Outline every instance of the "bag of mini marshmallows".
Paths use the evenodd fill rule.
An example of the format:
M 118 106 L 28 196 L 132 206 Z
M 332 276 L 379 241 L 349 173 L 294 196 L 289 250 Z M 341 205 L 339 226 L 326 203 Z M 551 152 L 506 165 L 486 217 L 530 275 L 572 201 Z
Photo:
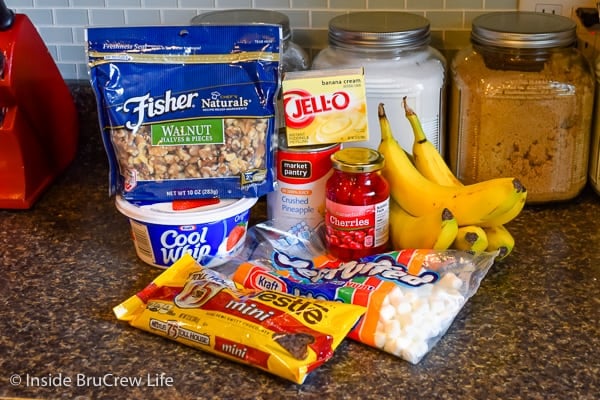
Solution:
M 90 79 L 96 96 L 101 130 L 109 161 L 109 191 L 111 195 L 119 193 L 128 201 L 164 202 L 180 199 L 259 197 L 274 190 L 274 148 L 276 99 L 280 85 L 281 26 L 268 24 L 214 25 L 207 24 L 188 26 L 105 27 L 95 27 L 86 29 Z
M 368 309 L 359 322 L 349 334 L 350 338 L 395 355 L 413 364 L 417 363 L 429 352 L 445 333 L 464 304 L 476 291 L 498 254 L 486 252 L 475 255 L 470 253 L 456 250 L 407 249 L 365 257 L 354 261 L 344 262 L 327 255 L 321 242 L 322 233 L 304 230 L 292 233 L 279 231 L 271 220 L 252 227 L 249 237 L 256 242 L 250 261 L 241 263 L 232 275 L 234 281 L 246 287 L 275 290 L 315 298 L 339 301 L 364 306 Z

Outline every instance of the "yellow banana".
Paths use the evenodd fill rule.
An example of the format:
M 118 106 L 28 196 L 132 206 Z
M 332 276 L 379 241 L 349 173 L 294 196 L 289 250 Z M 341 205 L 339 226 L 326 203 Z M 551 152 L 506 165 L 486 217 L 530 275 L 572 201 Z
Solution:
M 483 228 L 486 233 L 488 242 L 487 251 L 500 251 L 496 259 L 501 260 L 510 254 L 514 248 L 515 242 L 514 238 L 507 228 L 502 225 L 498 226 L 490 227 Z
M 394 138 L 382 103 L 379 103 L 378 113 L 382 138 L 379 148 L 385 159 L 385 165 L 382 172 L 390 184 L 391 196 L 405 210 L 409 213 L 416 216 L 423 215 L 438 209 L 448 208 L 454 215 L 459 225 L 478 225 L 492 218 L 498 218 L 511 209 L 518 200 L 524 188 L 518 179 L 512 178 L 497 178 L 474 184 L 457 187 L 444 186 L 433 182 L 423 176 L 415 167 L 402 148 Z
M 462 182 L 454 175 L 439 152 L 435 147 L 427 138 L 423 130 L 417 115 L 407 104 L 406 97 L 404 97 L 403 102 L 406 117 L 409 121 L 413 131 L 414 141 L 412 150 L 413 156 L 413 161 L 417 169 L 426 177 L 436 183 L 449 186 L 463 186 Z M 515 242 L 513 237 L 504 224 L 515 218 L 522 210 L 526 201 L 527 193 L 524 189 L 520 194 L 519 199 L 511 209 L 504 214 L 495 218 L 489 219 L 481 224 L 485 233 L 487 240 L 487 246 L 485 250 L 490 251 L 499 251 L 497 258 L 499 260 L 503 259 L 511 253 L 514 247 Z M 464 235 L 467 227 L 462 227 L 459 235 Z M 477 244 L 480 248 L 482 244 Z
M 418 171 L 428 179 L 441 185 L 452 186 L 462 186 L 460 180 L 454 175 L 437 149 L 426 137 L 419 119 L 415 112 L 407 105 L 406 96 L 402 99 L 405 111 L 405 115 L 411 125 L 414 137 L 412 149 L 413 162 Z
M 518 201 L 514 204 L 512 208 L 503 214 L 497 216 L 493 218 L 488 219 L 479 224 L 480 226 L 485 227 L 491 227 L 503 225 L 511 221 L 518 216 L 526 204 L 527 193 L 525 190 L 519 194 Z
M 438 236 L 436 240 L 431 248 L 435 250 L 444 250 L 449 248 L 455 239 L 458 231 L 458 223 L 453 215 L 449 209 L 443 209 L 448 212 L 446 214 L 442 213 L 442 226 Z M 444 216 L 448 218 L 448 213 L 453 216 L 449 219 L 445 219 Z
M 410 215 L 404 210 L 392 199 L 390 201 L 390 242 L 394 250 L 413 248 L 419 248 L 441 250 L 447 249 L 453 242 L 456 236 L 458 228 L 457 222 L 449 209 L 439 209 L 424 215 L 417 217 Z
M 477 253 L 487 250 L 488 245 L 488 241 L 486 233 L 480 226 L 474 225 L 470 225 L 466 226 L 460 226 L 458 229 L 456 238 L 451 247 L 460 250 L 469 251 Z
M 427 139 L 417 115 L 407 104 L 405 96 L 403 102 L 406 116 L 409 121 L 413 131 L 414 139 L 412 151 L 413 153 L 413 161 L 418 171 L 430 180 L 441 185 L 452 186 L 464 186 L 460 180 L 454 175 L 439 152 L 431 142 Z M 524 187 L 519 194 L 519 198 L 513 207 L 504 214 L 499 215 L 482 222 L 480 226 L 490 227 L 505 224 L 515 218 L 522 210 L 525 204 L 527 195 L 527 192 Z

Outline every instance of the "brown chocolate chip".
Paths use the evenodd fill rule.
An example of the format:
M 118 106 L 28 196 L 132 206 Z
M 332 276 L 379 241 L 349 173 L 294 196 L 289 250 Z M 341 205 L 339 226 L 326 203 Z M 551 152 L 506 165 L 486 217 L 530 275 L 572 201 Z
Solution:
M 287 333 L 276 333 L 273 335 L 273 339 L 284 348 L 295 358 L 299 360 L 304 360 L 308 355 L 308 345 L 314 343 L 315 340 L 313 336 L 305 333 L 285 334 Z

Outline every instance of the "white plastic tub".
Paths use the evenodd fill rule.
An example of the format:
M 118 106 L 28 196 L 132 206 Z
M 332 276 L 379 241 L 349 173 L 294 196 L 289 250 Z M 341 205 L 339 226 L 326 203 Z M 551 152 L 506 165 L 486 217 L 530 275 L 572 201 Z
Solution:
M 139 206 L 131 203 L 117 195 L 116 208 L 129 219 L 136 253 L 141 260 L 155 267 L 167 268 L 188 251 L 201 265 L 211 268 L 221 265 L 240 253 L 244 246 L 250 212 L 250 208 L 257 202 L 256 198 L 233 199 L 221 200 L 216 204 L 208 205 L 181 211 L 173 211 L 172 203 L 166 202 Z

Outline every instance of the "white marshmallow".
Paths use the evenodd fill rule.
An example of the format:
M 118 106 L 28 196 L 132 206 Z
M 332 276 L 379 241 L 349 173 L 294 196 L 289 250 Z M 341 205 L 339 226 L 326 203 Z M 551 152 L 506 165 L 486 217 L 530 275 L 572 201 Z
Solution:
M 430 310 L 433 314 L 437 314 L 441 313 L 444 309 L 444 301 L 438 298 L 431 298 L 430 301 Z
M 454 274 L 452 273 L 446 273 L 437 283 L 437 285 L 440 285 L 449 289 L 460 289 L 463 283 L 461 279 Z
M 412 312 L 412 308 L 411 303 L 407 302 L 405 302 L 398 304 L 395 308 L 395 314 L 398 315 L 403 315 Z
M 403 293 L 399 286 L 396 286 L 385 298 L 387 301 L 389 298 L 389 303 L 393 305 L 394 307 L 398 307 L 398 305 L 404 302 L 405 302 Z
M 393 350 L 393 354 L 397 356 L 402 356 L 403 351 L 404 351 L 409 347 L 411 342 L 409 339 L 402 337 L 398 337 L 395 341 L 394 349 Z
M 430 307 L 428 299 L 420 299 L 414 303 L 413 306 L 413 314 L 425 317 L 430 313 Z
M 452 311 L 456 313 L 462 306 L 465 300 L 465 299 L 462 295 L 449 293 L 441 299 L 445 302 L 444 303 L 446 311 Z
M 394 307 L 390 304 L 387 305 L 380 308 L 380 313 L 379 321 L 386 322 L 394 318 L 396 312 Z
M 412 341 L 408 348 L 405 349 L 402 353 L 402 357 L 408 361 L 414 364 L 426 354 L 428 350 L 428 347 L 426 343 L 421 341 Z
M 419 297 L 423 297 L 427 298 L 430 296 L 433 289 L 435 285 L 433 284 L 425 284 L 415 288 L 415 292 Z
M 396 349 L 396 342 L 395 338 L 391 338 L 387 337 L 386 340 L 386 341 L 383 347 L 383 350 L 389 353 L 394 354 L 394 353 Z
M 396 338 L 396 345 L 397 349 L 402 350 L 408 347 L 410 344 L 411 343 L 410 338 L 408 338 L 403 335 L 403 336 Z
M 403 328 L 405 328 L 413 324 L 413 318 L 412 313 L 405 313 L 401 314 L 396 314 L 395 318 Z
M 379 317 L 374 338 L 376 347 L 414 363 L 418 362 L 429 350 L 427 342 L 430 339 L 440 335 L 452 321 L 464 303 L 466 298 L 459 291 L 463 284 L 462 280 L 453 273 L 447 273 L 438 282 L 410 289 L 397 286 L 383 299 L 379 313 Z
M 400 322 L 397 320 L 390 320 L 385 324 L 384 331 L 387 337 L 390 338 L 395 338 L 399 336 L 401 334 L 402 330 Z
M 375 347 L 379 348 L 383 348 L 386 342 L 387 338 L 384 332 L 383 331 L 378 329 L 374 336 L 374 343 Z
M 415 290 L 410 290 L 406 292 L 405 291 L 404 298 L 406 302 L 412 303 L 418 299 L 419 297 L 418 292 L 417 294 Z
M 430 338 L 438 335 L 441 329 L 441 324 L 438 317 L 428 317 L 422 321 L 420 325 L 423 335 L 421 336 L 424 341 Z
M 386 295 L 382 301 L 381 306 L 382 307 L 386 306 L 390 304 L 391 304 L 390 301 L 390 294 Z

